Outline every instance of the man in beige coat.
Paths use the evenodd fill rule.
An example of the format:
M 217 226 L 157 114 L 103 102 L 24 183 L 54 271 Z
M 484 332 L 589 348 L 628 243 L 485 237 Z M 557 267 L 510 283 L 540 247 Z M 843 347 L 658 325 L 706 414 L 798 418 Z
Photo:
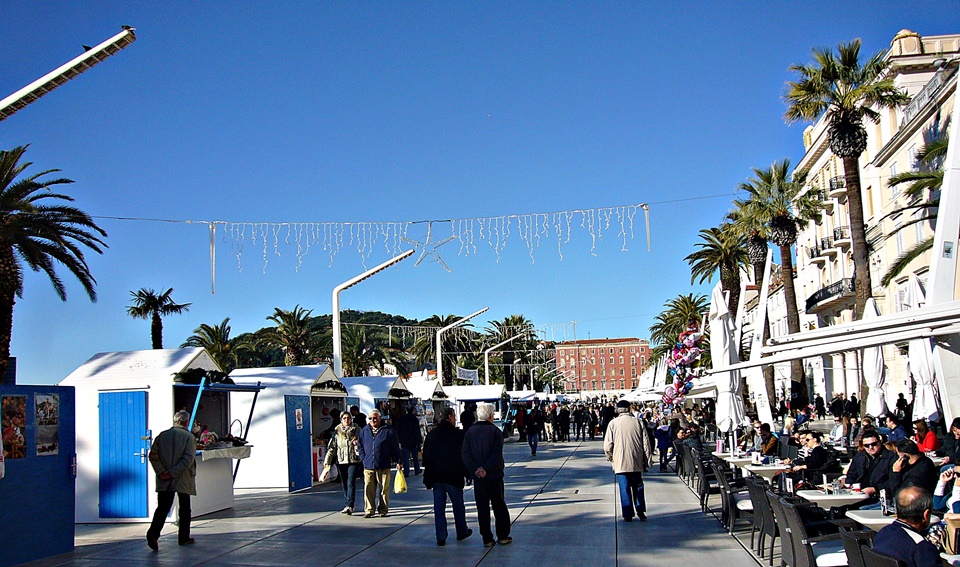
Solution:
M 612 462 L 613 469 L 619 488 L 624 521 L 631 522 L 635 514 L 641 521 L 646 521 L 644 491 L 642 475 L 652 464 L 653 452 L 649 438 L 641 421 L 631 414 L 629 402 L 622 400 L 616 404 L 618 416 L 609 422 L 604 438 L 604 450 L 608 461 Z
M 158 539 L 173 503 L 174 495 L 178 495 L 179 505 L 179 545 L 183 546 L 192 544 L 196 541 L 190 537 L 191 510 L 190 503 L 190 495 L 196 495 L 196 466 L 195 462 L 196 440 L 193 434 L 187 428 L 190 417 L 190 413 L 180 410 L 174 416 L 173 427 L 160 433 L 154 441 L 149 454 L 149 460 L 156 473 L 156 489 L 158 493 L 158 505 L 146 537 L 148 545 L 154 551 L 158 551 Z

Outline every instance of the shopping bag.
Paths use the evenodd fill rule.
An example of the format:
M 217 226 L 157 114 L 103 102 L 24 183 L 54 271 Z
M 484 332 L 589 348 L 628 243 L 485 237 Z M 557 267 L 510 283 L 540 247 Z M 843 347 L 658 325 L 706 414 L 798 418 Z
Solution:
M 407 492 L 407 484 L 404 476 L 401 471 L 397 471 L 394 482 L 394 486 L 393 488 L 395 494 L 402 494 Z
M 947 513 L 944 517 L 945 526 L 944 535 L 941 541 L 945 552 L 950 555 L 957 554 L 960 550 L 960 546 L 958 546 L 958 539 L 960 539 L 960 514 L 951 513 Z

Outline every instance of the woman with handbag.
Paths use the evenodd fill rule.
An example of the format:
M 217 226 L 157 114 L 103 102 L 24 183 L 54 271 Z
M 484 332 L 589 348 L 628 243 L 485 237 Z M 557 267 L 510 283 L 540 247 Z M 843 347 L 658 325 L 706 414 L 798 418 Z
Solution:
M 345 505 L 341 513 L 351 515 L 354 510 L 356 490 L 356 480 L 360 473 L 362 465 L 357 446 L 357 429 L 349 412 L 343 412 L 340 416 L 340 424 L 335 429 L 328 443 L 323 472 L 320 478 L 321 482 L 326 480 L 332 465 L 336 464 L 345 499 Z

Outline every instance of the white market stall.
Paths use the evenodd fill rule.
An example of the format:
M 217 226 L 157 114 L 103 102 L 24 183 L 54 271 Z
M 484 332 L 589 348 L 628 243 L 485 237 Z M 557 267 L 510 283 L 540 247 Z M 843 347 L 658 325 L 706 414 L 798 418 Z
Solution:
M 467 403 L 478 403 L 482 402 L 494 404 L 496 411 L 495 416 L 495 420 L 501 419 L 501 412 L 506 412 L 506 406 L 509 400 L 504 384 L 491 384 L 489 385 L 480 385 L 446 386 L 445 391 L 450 398 L 451 402 L 457 405 L 458 409 L 458 414 L 463 411 Z
M 405 383 L 415 399 L 419 400 L 420 407 L 417 413 L 424 431 L 429 431 L 437 422 L 440 413 L 448 404 L 448 396 L 439 380 L 426 380 L 406 379 Z
M 400 412 L 404 412 L 407 404 L 413 399 L 413 395 L 405 381 L 397 376 L 365 376 L 363 377 L 345 377 L 340 380 L 348 390 L 347 405 L 358 405 L 361 412 L 367 415 L 374 409 L 380 410 L 385 422 L 393 424 L 393 416 Z
M 326 443 L 332 430 L 339 422 L 339 413 L 345 410 L 346 388 L 337 378 L 329 365 L 292 366 L 236 369 L 229 375 L 234 381 L 259 382 L 266 389 L 257 396 L 234 396 L 231 402 L 235 414 L 253 416 L 244 430 L 247 441 L 258 447 L 256 456 L 243 463 L 236 471 L 235 486 L 239 488 L 287 488 L 292 491 L 311 487 L 319 478 L 326 449 Z
M 147 458 L 153 437 L 171 427 L 173 414 L 182 408 L 219 435 L 229 433 L 231 418 L 229 399 L 235 392 L 256 392 L 258 387 L 226 384 L 201 385 L 175 382 L 175 376 L 187 373 L 222 372 L 203 348 L 185 348 L 98 353 L 61 381 L 59 385 L 74 386 L 76 393 L 77 457 L 76 523 L 123 522 L 148 522 L 156 505 L 155 476 Z M 233 459 L 251 455 L 251 447 L 197 450 L 197 496 L 191 499 L 192 515 L 198 516 L 233 507 Z

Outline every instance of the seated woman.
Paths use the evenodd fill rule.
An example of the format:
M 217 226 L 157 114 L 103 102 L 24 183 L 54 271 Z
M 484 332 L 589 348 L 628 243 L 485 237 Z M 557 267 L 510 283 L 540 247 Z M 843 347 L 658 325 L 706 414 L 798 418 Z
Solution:
M 951 467 L 945 469 L 940 475 L 934 492 L 933 501 L 933 511 L 960 513 L 960 483 L 956 483 L 956 479 L 959 467 Z
M 922 452 L 926 453 L 939 450 L 941 445 L 939 440 L 934 432 L 930 430 L 925 420 L 921 419 L 914 422 L 915 433 L 913 439 L 916 443 L 918 447 Z
M 821 444 L 822 434 L 818 431 L 807 431 L 802 434 L 801 439 L 805 448 L 807 449 L 805 456 L 792 461 L 788 460 L 784 461 L 791 466 L 791 472 L 799 473 L 805 479 L 810 480 L 812 471 L 820 472 L 827 466 L 829 459 L 829 455 L 825 449 Z

